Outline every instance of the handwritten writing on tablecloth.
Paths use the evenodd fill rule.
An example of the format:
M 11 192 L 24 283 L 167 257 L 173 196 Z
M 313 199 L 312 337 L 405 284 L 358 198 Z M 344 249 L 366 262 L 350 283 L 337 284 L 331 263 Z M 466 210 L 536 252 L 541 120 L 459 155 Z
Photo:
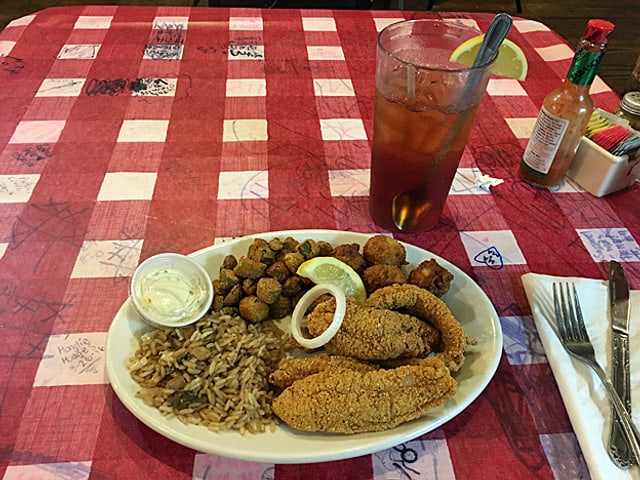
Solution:
M 231 59 L 235 58 L 258 59 L 264 59 L 264 50 L 263 41 L 260 36 L 242 36 L 233 39 L 228 42 L 227 45 L 215 46 L 201 46 L 197 47 L 197 50 L 205 54 L 214 54 L 219 53 L 227 56 Z
M 474 266 L 486 266 L 492 269 L 501 269 L 506 265 L 512 265 L 523 264 L 527 263 L 511 230 L 494 230 L 492 231 L 464 231 L 460 233 L 460 237 L 464 246 L 468 256 Z
M 623 262 L 628 261 L 640 261 L 640 247 L 637 242 L 626 228 L 601 228 L 599 229 L 578 229 L 577 231 L 583 243 L 595 262 L 614 260 Z
M 149 42 L 145 47 L 144 58 L 156 60 L 177 60 L 181 59 L 184 42 L 184 25 L 180 23 L 164 23 L 155 25 Z
M 36 375 L 34 386 L 82 385 L 107 383 L 104 366 L 106 333 L 102 332 L 58 335 L 51 335 L 48 342 Z
M 137 266 L 142 246 L 142 239 L 124 239 L 120 240 L 104 240 L 84 241 L 71 274 L 71 278 L 112 278 L 114 283 L 127 282 Z
M 25 296 L 16 285 L 5 287 L 0 293 L 0 311 L 11 312 L 12 318 L 17 319 L 24 332 L 24 340 L 20 346 L 19 357 L 26 358 L 40 357 L 49 338 L 48 333 L 44 334 L 37 329 L 29 328 L 32 325 L 66 324 L 65 311 L 73 306 L 73 301 L 61 302 L 57 299 L 53 299 L 45 292 Z
M 23 165 L 28 167 L 32 167 L 43 160 L 49 158 L 53 155 L 48 144 L 40 144 L 38 145 L 30 146 L 20 151 L 12 152 L 11 157 Z
M 414 480 L 426 478 L 454 478 L 453 470 L 447 445 L 445 440 L 417 440 L 400 444 L 389 449 L 372 454 L 374 479 L 378 480 L 397 479 Z
M 111 96 L 115 96 L 126 93 L 131 92 L 132 96 L 170 96 L 174 94 L 176 89 L 177 79 L 163 78 L 145 78 L 127 79 L 123 78 L 113 79 L 98 79 L 94 78 L 87 81 L 84 93 L 88 96 L 99 96 L 104 95 Z
M 242 461 L 208 454 L 196 454 L 194 461 L 193 480 L 274 480 L 274 464 L 269 464 Z
M 20 175 L 0 175 L 0 203 L 24 203 L 29 200 L 36 185 L 40 178 L 39 174 L 24 174 Z
M 500 320 L 502 329 L 504 336 L 504 350 L 508 360 L 511 365 L 524 365 L 546 363 L 547 361 L 546 355 L 532 317 L 530 316 L 503 316 L 501 313 Z
M 0 68 L 1 70 L 10 74 L 16 74 L 21 73 L 25 66 L 24 59 L 20 58 L 9 55 L 4 55 L 0 55 Z
M 91 471 L 91 462 L 60 462 L 56 463 L 45 463 L 25 465 L 11 465 L 7 467 L 3 480 L 83 480 L 89 478 Z
M 101 46 L 100 44 L 68 44 L 63 46 L 56 58 L 60 60 L 79 59 L 92 59 L 96 58 Z
M 483 264 L 493 269 L 501 269 L 504 265 L 503 261 L 502 256 L 496 247 L 492 246 L 479 252 L 473 259 L 475 262 Z
M 47 244 L 34 265 L 35 272 L 43 260 L 56 243 L 60 242 L 76 246 L 80 245 L 85 233 L 84 216 L 88 214 L 90 210 L 85 207 L 78 207 L 62 202 L 51 202 L 47 204 L 29 204 L 17 218 L 12 227 L 10 242 L 10 249 L 19 248 L 28 241 L 39 240 L 46 240 Z

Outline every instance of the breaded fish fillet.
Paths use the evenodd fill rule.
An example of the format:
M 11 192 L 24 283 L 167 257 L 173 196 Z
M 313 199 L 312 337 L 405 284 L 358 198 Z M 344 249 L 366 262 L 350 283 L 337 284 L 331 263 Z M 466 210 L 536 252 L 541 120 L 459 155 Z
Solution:
M 420 417 L 433 408 L 443 403 L 455 394 L 456 382 L 440 358 L 432 357 L 420 361 L 418 365 L 406 365 L 394 369 L 363 372 L 347 369 L 337 371 L 327 370 L 297 380 L 272 401 L 272 409 L 287 425 L 302 430 L 350 434 L 390 429 L 400 424 Z
M 444 360 L 447 367 L 456 372 L 464 362 L 464 350 L 467 344 L 467 338 L 461 325 L 452 314 L 447 305 L 435 295 L 424 289 L 414 285 L 405 284 L 385 287 L 374 292 L 366 301 L 366 305 L 376 308 L 398 310 L 408 313 L 429 322 L 441 333 L 441 344 L 437 349 L 437 355 Z
M 423 321 L 410 315 L 387 309 L 359 305 L 348 296 L 346 310 L 342 325 L 336 334 L 324 347 L 328 353 L 348 356 L 367 361 L 383 360 L 404 357 L 424 357 L 433 351 L 433 346 L 440 342 L 440 334 L 434 327 Z M 307 326 L 311 336 L 318 336 L 329 327 L 335 312 L 335 299 L 331 299 L 321 303 L 307 316 Z
M 291 385 L 295 381 L 313 374 L 329 370 L 333 371 L 350 370 L 361 372 L 373 371 L 379 368 L 378 366 L 359 361 L 353 358 L 337 355 L 320 354 L 311 357 L 291 359 L 285 362 L 275 371 L 269 376 L 269 382 L 274 385 L 281 388 L 285 388 Z

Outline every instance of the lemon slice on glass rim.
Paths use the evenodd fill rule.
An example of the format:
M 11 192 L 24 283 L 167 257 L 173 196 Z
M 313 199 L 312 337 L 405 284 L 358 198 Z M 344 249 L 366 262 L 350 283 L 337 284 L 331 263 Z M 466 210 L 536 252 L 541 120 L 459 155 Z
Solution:
M 496 75 L 521 80 L 525 80 L 528 72 L 528 63 L 525 55 L 521 48 L 509 39 L 505 39 L 500 48 L 496 59 L 491 68 L 492 73 Z M 471 66 L 477 54 L 484 37 L 484 35 L 479 35 L 464 42 L 454 50 L 450 58 L 451 61 L 460 63 L 466 66 Z
M 298 268 L 296 273 L 301 276 L 308 278 L 316 284 L 329 284 L 339 288 L 347 295 L 352 296 L 360 304 L 364 303 L 366 296 L 366 290 L 362 280 L 358 273 L 350 266 L 335 257 L 315 257 L 302 263 Z

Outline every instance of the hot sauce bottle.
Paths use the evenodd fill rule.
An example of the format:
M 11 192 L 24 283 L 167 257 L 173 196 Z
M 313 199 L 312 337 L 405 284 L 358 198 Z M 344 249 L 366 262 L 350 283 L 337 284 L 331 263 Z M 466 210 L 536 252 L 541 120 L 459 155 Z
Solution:
M 609 37 L 614 28 L 613 24 L 604 20 L 592 19 L 588 23 L 584 34 L 579 43 L 567 75 L 562 84 L 546 96 L 521 162 L 518 173 L 521 178 L 531 184 L 542 187 L 552 187 L 558 185 L 565 175 L 578 148 L 581 138 L 585 131 L 593 111 L 593 103 L 589 95 L 589 90 L 606 49 Z

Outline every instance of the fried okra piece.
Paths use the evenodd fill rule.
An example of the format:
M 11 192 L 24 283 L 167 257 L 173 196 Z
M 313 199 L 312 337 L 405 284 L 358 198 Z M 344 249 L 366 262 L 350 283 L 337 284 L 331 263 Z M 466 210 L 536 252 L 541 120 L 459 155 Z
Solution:
M 367 265 L 363 256 L 360 252 L 360 245 L 356 243 L 349 244 L 343 244 L 336 247 L 333 256 L 353 268 L 357 273 L 362 274 Z
M 237 264 L 237 260 L 235 256 L 231 255 L 227 255 L 223 260 L 221 267 L 221 269 L 233 269 Z
M 366 261 L 370 264 L 380 264 L 401 266 L 406 264 L 406 252 L 401 243 L 394 239 L 383 235 L 377 235 L 368 239 L 363 248 L 363 255 Z
M 250 245 L 248 250 L 247 257 L 258 262 L 268 265 L 272 264 L 275 260 L 276 255 L 269 245 L 265 240 L 260 238 L 256 238 Z
M 236 275 L 241 278 L 248 278 L 257 279 L 261 277 L 266 269 L 267 265 L 263 263 L 247 257 L 242 256 L 238 261 L 238 263 L 233 270 Z
M 281 247 L 278 251 L 276 255 L 276 260 L 283 260 L 285 255 L 296 252 L 297 254 L 298 241 L 291 237 L 286 237 L 281 243 Z
M 218 283 L 219 293 L 224 294 L 228 293 L 232 287 L 238 284 L 240 280 L 233 270 L 226 268 L 222 268 L 220 271 L 219 281 Z
M 290 276 L 284 283 L 282 287 L 282 294 L 288 297 L 296 297 L 303 292 L 305 286 L 305 282 L 301 277 L 297 276 Z
M 256 294 L 259 299 L 268 304 L 272 304 L 281 296 L 282 290 L 282 285 L 274 278 L 264 277 L 259 279 L 257 283 Z
M 256 292 L 257 284 L 258 280 L 250 278 L 247 278 L 242 281 L 242 289 L 245 295 L 254 295 Z
M 380 288 L 391 285 L 398 284 L 403 284 L 407 282 L 407 276 L 399 266 L 393 265 L 376 264 L 365 269 L 362 275 L 363 282 L 368 293 L 371 293 Z
M 253 296 L 248 296 L 241 299 L 239 305 L 239 312 L 241 317 L 252 323 L 259 323 L 268 319 L 269 315 L 269 305 L 262 301 L 257 296 L 251 295 Z
M 270 277 L 275 278 L 279 283 L 284 283 L 291 273 L 286 265 L 283 261 L 277 261 L 270 265 L 269 265 L 265 271 L 265 274 Z
M 290 298 L 283 295 L 280 295 L 277 300 L 269 305 L 269 318 L 274 319 L 280 319 L 292 313 L 293 309 L 292 301 Z
M 317 245 L 319 249 L 319 256 L 332 256 L 332 255 L 334 251 L 333 247 L 330 243 L 326 241 L 321 240 L 317 242 Z
M 222 302 L 223 306 L 231 306 L 238 305 L 239 301 L 244 295 L 244 293 L 241 284 L 237 284 L 232 287 L 230 291 L 225 295 Z
M 317 242 L 311 239 L 307 239 L 298 245 L 297 251 L 304 257 L 305 261 L 306 260 L 316 257 L 320 255 L 320 247 Z
M 269 247 L 276 253 L 282 250 L 283 246 L 283 242 L 282 241 L 279 237 L 275 237 L 268 242 Z
M 418 286 L 427 290 L 439 297 L 447 293 L 454 276 L 446 269 L 437 263 L 434 259 L 430 259 L 421 263 L 410 272 L 408 279 L 409 283 Z
M 215 312 L 220 312 L 224 305 L 223 304 L 224 296 L 219 294 L 215 294 L 214 297 L 212 305 L 212 310 Z
M 298 268 L 305 260 L 304 256 L 297 252 L 292 252 L 285 255 L 282 260 L 285 264 L 291 273 L 296 273 Z

